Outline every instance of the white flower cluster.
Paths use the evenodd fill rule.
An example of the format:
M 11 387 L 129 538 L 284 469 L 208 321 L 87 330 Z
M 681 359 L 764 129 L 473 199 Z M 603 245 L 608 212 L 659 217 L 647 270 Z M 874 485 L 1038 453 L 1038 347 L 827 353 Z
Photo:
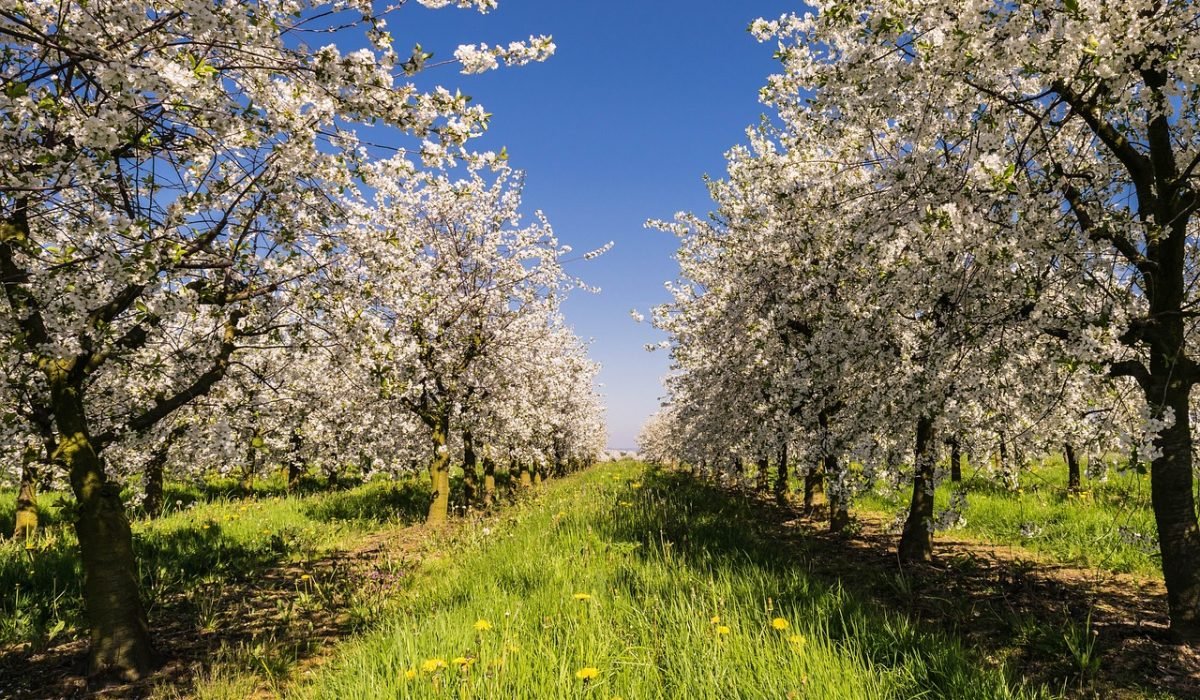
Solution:
M 556 46 L 550 36 L 530 36 L 528 41 L 516 41 L 509 43 L 506 47 L 498 46 L 490 47 L 486 44 L 462 44 L 454 51 L 454 57 L 461 65 L 461 72 L 465 74 L 476 74 L 496 69 L 501 61 L 510 66 L 517 66 L 544 61 L 554 54 Z

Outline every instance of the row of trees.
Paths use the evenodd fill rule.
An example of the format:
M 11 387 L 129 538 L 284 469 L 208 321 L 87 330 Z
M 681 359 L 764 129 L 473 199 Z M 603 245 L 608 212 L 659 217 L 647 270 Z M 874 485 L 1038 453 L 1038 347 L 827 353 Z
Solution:
M 964 453 L 1013 466 L 1012 455 L 1063 451 L 1076 466 L 1078 456 L 1119 450 L 1151 462 L 1151 490 L 1173 630 L 1182 640 L 1200 642 L 1200 536 L 1195 505 L 1190 390 L 1199 377 L 1193 357 L 1197 293 L 1197 210 L 1200 206 L 1200 9 L 1190 2 L 1081 3 L 1053 1 L 1015 4 L 896 1 L 816 3 L 816 13 L 755 22 L 750 29 L 760 40 L 777 39 L 781 69 L 760 92 L 775 114 L 749 133 L 749 145 L 728 152 L 728 179 L 709 183 L 716 212 L 706 219 L 685 214 L 657 225 L 679 235 L 682 278 L 670 286 L 674 301 L 655 310 L 654 321 L 670 335 L 675 372 L 668 380 L 669 404 L 646 428 L 641 447 L 652 457 L 721 469 L 739 461 L 799 465 L 809 477 L 823 472 L 836 528 L 855 493 L 877 478 L 908 479 L 913 493 L 898 552 L 905 561 L 929 559 L 936 518 L 932 496 L 943 448 L 953 470 Z
M 121 487 L 140 480 L 149 512 L 161 508 L 163 479 L 239 468 L 245 478 L 282 463 L 295 481 L 310 466 L 334 476 L 349 462 L 370 473 L 429 468 L 432 487 L 431 523 L 447 518 L 451 459 L 488 475 L 497 462 L 557 468 L 592 458 L 604 444 L 600 408 L 593 386 L 596 368 L 558 313 L 561 298 L 578 283 L 562 268 L 572 257 L 540 216 L 530 225 L 520 215 L 521 181 L 499 154 L 470 152 L 465 145 L 486 127 L 487 112 L 454 91 L 418 88 L 408 77 L 425 70 L 430 56 L 418 46 L 408 57 L 397 53 L 386 25 L 400 6 L 272 0 L 248 3 L 34 0 L 0 8 L 0 272 L 5 302 L 0 309 L 4 463 L 21 482 L 21 527 L 31 527 L 35 484 L 62 474 L 73 492 L 91 640 L 91 670 L 137 677 L 155 665 Z M 500 47 L 464 46 L 455 55 L 465 73 L 541 60 L 555 49 L 547 37 Z M 428 7 L 494 8 L 494 0 L 420 0 Z

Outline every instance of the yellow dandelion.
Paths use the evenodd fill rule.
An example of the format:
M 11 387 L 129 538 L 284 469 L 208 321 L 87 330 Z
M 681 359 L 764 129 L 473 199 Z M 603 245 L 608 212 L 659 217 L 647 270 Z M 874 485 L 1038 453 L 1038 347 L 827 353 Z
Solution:
M 311 579 L 311 575 L 307 574 L 304 574 L 300 576 L 299 580 L 302 581 L 307 581 Z
M 467 667 L 473 664 L 476 660 L 472 657 L 466 657 L 461 656 L 453 658 L 452 663 L 461 667 Z
M 716 633 L 719 635 L 728 635 L 731 631 L 730 627 L 724 625 L 720 625 L 716 627 Z
M 806 643 L 806 638 L 802 635 L 794 634 L 789 636 L 788 640 L 798 651 L 803 649 Z
M 489 620 L 483 619 L 478 619 L 474 624 L 474 629 L 481 632 L 486 631 L 493 629 L 492 625 Z
M 711 617 L 710 622 L 712 624 L 718 624 L 720 621 L 720 617 L 719 615 L 715 615 Z
M 641 482 L 634 482 L 630 484 L 631 488 L 635 489 L 639 489 L 642 485 Z
M 592 598 L 591 594 L 579 592 L 574 594 L 573 598 L 578 601 L 590 601 Z
M 406 670 L 404 675 L 407 680 L 413 680 L 417 675 L 416 669 L 409 668 L 411 669 Z
M 595 667 L 585 667 L 580 669 L 576 673 L 576 678 L 584 681 L 585 682 L 591 681 L 599 676 L 599 670 Z
M 780 617 L 776 617 L 771 621 L 771 625 L 774 629 L 782 631 L 789 628 L 789 624 L 787 620 Z
M 441 669 L 448 667 L 446 663 L 443 659 L 437 658 L 432 659 L 429 659 L 423 662 L 421 666 L 421 671 L 425 673 L 434 673 Z

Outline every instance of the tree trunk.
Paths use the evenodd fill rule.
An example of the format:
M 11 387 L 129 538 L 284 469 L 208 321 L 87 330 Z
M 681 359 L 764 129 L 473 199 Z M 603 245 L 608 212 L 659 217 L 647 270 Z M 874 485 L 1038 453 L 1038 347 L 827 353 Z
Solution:
M 36 500 L 37 490 L 37 471 L 34 465 L 36 460 L 27 458 L 22 466 L 19 488 L 16 501 L 15 522 L 13 537 L 17 542 L 27 542 L 35 536 L 38 525 L 38 512 Z
M 777 464 L 776 477 L 774 487 L 776 499 L 781 503 L 786 501 L 789 488 L 788 479 L 789 475 L 788 468 L 788 451 L 786 441 L 781 446 Z
M 756 491 L 760 493 L 766 493 L 769 489 L 769 458 L 765 455 L 757 459 L 756 487 Z
M 825 455 L 824 472 L 838 481 L 837 487 L 829 490 L 828 502 L 830 517 L 829 531 L 834 534 L 844 531 L 849 522 L 848 504 L 845 495 L 841 491 L 841 485 L 842 479 L 839 478 L 839 468 L 836 455 L 832 453 Z
M 956 484 L 962 482 L 962 457 L 960 449 L 960 444 L 957 438 L 950 440 L 950 467 L 951 481 Z
M 1189 407 L 1190 385 L 1177 379 L 1175 353 L 1161 353 L 1151 350 L 1151 390 L 1147 392 L 1147 401 L 1155 418 L 1161 418 L 1167 408 L 1174 409 L 1174 423 L 1163 429 L 1155 442 L 1161 453 L 1151 462 L 1151 498 L 1159 539 L 1164 581 L 1167 588 L 1171 630 L 1178 639 L 1193 645 L 1200 645 L 1200 531 L 1196 512 Z M 1178 339 L 1183 337 L 1182 324 L 1176 316 L 1168 325 L 1179 325 Z
M 287 458 L 287 490 L 292 493 L 299 488 L 304 472 L 304 462 L 301 455 L 303 444 L 303 437 L 300 432 L 299 428 L 294 428 L 289 439 L 289 450 Z
M 533 486 L 533 482 L 529 467 L 523 463 L 520 467 L 519 478 L 519 482 L 522 488 L 530 488 Z
M 134 557 L 131 530 L 120 496 L 120 486 L 108 481 L 100 457 L 95 450 L 88 432 L 80 388 L 51 379 L 54 414 L 61 435 L 57 457 L 69 470 L 70 483 L 77 502 L 76 530 L 84 573 L 83 596 L 90 626 L 89 675 L 114 675 L 127 679 L 137 679 L 152 671 L 158 660 L 150 638 L 145 614 L 140 600 L 136 562 Z
M 468 508 L 474 504 L 478 490 L 478 459 L 474 447 L 473 436 L 470 431 L 463 432 L 464 455 L 463 469 L 464 473 L 464 501 Z
M 1075 452 L 1071 443 L 1064 443 L 1064 449 L 1065 457 L 1068 469 L 1068 491 L 1071 493 L 1077 493 L 1081 491 L 1081 483 L 1080 466 Z
M 812 512 L 821 505 L 825 503 L 824 484 L 824 466 L 823 461 L 819 461 L 816 465 L 811 467 L 804 477 L 804 510 Z
M 257 468 L 257 450 L 253 438 L 247 451 L 239 485 L 242 492 L 248 495 L 253 491 L 255 473 Z M 254 438 L 257 439 L 257 432 Z
M 142 505 L 146 517 L 153 519 L 161 515 L 164 503 L 164 469 L 169 450 L 160 446 L 155 451 L 145 469 L 144 495 Z
M 489 508 L 494 504 L 496 495 L 495 461 L 490 457 L 486 455 L 483 460 L 483 471 L 484 475 L 483 484 L 483 503 L 485 508 Z
M 543 482 L 543 469 L 539 466 L 533 470 L 533 486 L 540 486 Z
M 929 561 L 932 557 L 932 523 L 934 508 L 933 419 L 922 415 L 917 422 L 914 456 L 914 470 L 913 493 L 909 512 L 899 544 L 898 555 L 901 561 L 907 562 Z
M 449 430 L 449 414 L 437 416 L 431 434 L 433 456 L 429 470 L 432 489 L 432 496 L 427 516 L 426 523 L 432 525 L 444 524 L 448 520 L 449 510 L 449 466 L 450 456 L 446 443 Z

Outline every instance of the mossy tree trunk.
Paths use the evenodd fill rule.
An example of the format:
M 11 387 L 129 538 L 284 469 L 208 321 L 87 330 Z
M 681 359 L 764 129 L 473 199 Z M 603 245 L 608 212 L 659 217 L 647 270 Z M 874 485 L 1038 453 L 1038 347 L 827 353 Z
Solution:
M 32 454 L 27 450 L 23 460 L 16 502 L 15 521 L 13 538 L 19 542 L 27 542 L 35 536 L 39 523 L 39 519 L 37 503 L 37 470 L 36 465 L 37 459 L 36 448 Z
M 899 544 L 898 555 L 902 562 L 919 562 L 932 560 L 932 542 L 933 534 L 932 525 L 934 510 L 934 488 L 933 419 L 922 415 L 917 422 L 914 455 L 914 473 L 912 497 L 908 514 Z
M 108 481 L 100 458 L 88 433 L 80 389 L 62 381 L 52 383 L 54 411 L 60 434 L 57 459 L 66 465 L 77 504 L 75 528 L 80 545 L 84 575 L 83 596 L 88 615 L 91 642 L 89 672 L 92 676 L 114 674 L 130 680 L 142 677 L 156 666 L 158 659 L 150 638 L 145 614 L 139 596 L 138 571 L 133 551 L 131 530 L 120 496 L 120 486 Z

